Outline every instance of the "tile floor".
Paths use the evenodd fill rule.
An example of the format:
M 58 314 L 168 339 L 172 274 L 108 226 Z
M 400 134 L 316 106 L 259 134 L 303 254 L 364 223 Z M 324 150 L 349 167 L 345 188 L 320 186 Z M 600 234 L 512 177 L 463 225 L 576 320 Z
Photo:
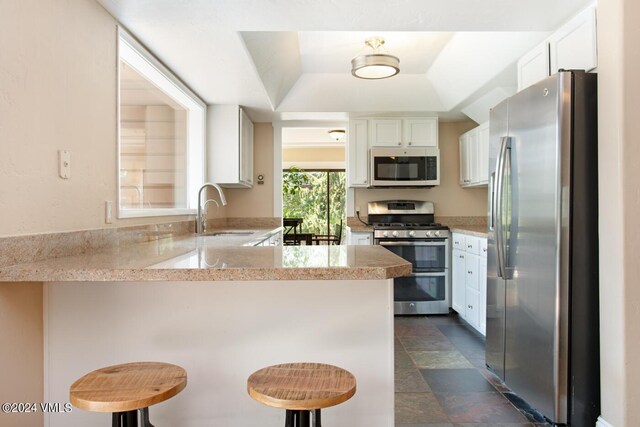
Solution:
M 484 338 L 454 314 L 441 316 L 408 316 L 395 318 L 395 418 L 397 427 L 535 427 L 549 426 L 541 415 L 512 393 L 485 367 Z

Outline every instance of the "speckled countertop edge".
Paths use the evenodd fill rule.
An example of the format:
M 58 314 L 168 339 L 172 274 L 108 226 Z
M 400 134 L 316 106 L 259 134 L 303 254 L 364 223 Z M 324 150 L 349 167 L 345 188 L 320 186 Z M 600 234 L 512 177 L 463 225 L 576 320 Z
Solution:
M 486 238 L 488 237 L 487 226 L 485 225 L 458 225 L 454 226 L 450 226 L 451 233 L 460 233 L 477 237 Z
M 0 281 L 11 282 L 33 281 L 44 282 L 84 281 L 97 282 L 120 281 L 240 281 L 281 280 L 374 280 L 387 279 L 411 274 L 411 264 L 379 246 L 341 246 L 263 247 L 241 246 L 244 242 L 239 241 L 232 246 L 221 246 L 219 240 L 192 235 L 171 238 L 103 251 L 93 251 L 82 254 L 14 265 L 0 268 Z

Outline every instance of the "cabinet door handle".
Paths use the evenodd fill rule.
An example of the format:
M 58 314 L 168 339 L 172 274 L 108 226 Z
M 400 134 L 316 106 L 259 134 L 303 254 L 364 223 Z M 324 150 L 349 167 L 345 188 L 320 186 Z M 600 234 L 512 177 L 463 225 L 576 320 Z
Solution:
M 463 255 L 459 255 L 459 258 L 464 259 L 464 256 Z
M 412 145 L 412 142 L 408 142 L 408 145 Z
M 468 271 L 468 274 L 471 275 L 472 273 L 472 271 Z
M 471 249 L 473 246 L 471 245 L 466 245 L 468 246 L 466 247 Z

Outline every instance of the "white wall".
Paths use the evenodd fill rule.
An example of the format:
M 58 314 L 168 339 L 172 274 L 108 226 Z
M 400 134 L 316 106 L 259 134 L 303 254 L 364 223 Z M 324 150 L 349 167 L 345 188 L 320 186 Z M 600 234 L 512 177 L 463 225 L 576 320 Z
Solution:
M 307 361 L 327 363 L 342 367 L 356 375 L 357 389 L 354 397 L 340 405 L 323 410 L 322 417 L 328 427 L 388 427 L 393 425 L 393 279 L 384 280 L 298 281 L 175 282 L 137 283 L 54 283 L 45 285 L 46 327 L 48 344 L 45 376 L 48 386 L 44 401 L 67 402 L 69 385 L 82 375 L 99 367 L 139 360 L 154 360 L 177 364 L 187 369 L 188 382 L 186 389 L 173 398 L 150 409 L 152 423 L 157 426 L 210 427 L 282 426 L 285 410 L 270 408 L 251 399 L 246 392 L 246 380 L 252 372 L 273 364 Z M 48 415 L 51 427 L 79 427 L 108 425 L 109 415 L 76 410 L 70 413 Z
M 636 426 L 640 417 L 640 267 L 637 257 L 640 252 L 640 172 L 640 145 L 637 140 L 640 133 L 640 85 L 638 69 L 640 69 L 640 50 L 637 45 L 640 38 L 640 3 L 636 0 L 599 0 L 598 7 L 599 138 L 600 256 L 600 335 L 601 341 L 602 419 L 614 427 Z
M 10 0 L 3 1 L 0 16 L 0 145 L 3 154 L 0 158 L 0 236 L 99 228 L 104 227 L 104 201 L 116 201 L 116 21 L 94 0 Z M 59 149 L 71 150 L 71 180 L 58 179 L 57 153 Z M 157 222 L 174 218 L 163 218 L 116 221 L 111 226 Z

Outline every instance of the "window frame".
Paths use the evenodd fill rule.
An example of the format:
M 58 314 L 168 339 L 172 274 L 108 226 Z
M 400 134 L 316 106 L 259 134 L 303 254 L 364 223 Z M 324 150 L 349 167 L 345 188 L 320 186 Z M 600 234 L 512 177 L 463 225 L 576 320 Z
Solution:
M 152 53 L 124 28 L 118 25 L 117 30 L 116 61 L 116 104 L 117 112 L 116 116 L 117 154 L 116 170 L 117 184 L 117 219 L 126 218 L 150 217 L 184 215 L 193 215 L 197 213 L 197 193 L 200 186 L 204 182 L 206 169 L 206 128 L 207 106 L 205 102 L 187 86 L 168 68 L 157 59 Z M 186 153 L 187 163 L 186 172 L 187 208 L 123 208 L 120 203 L 121 199 L 121 130 L 120 77 L 120 60 L 124 61 L 188 111 Z M 197 115 L 192 122 L 194 111 Z

